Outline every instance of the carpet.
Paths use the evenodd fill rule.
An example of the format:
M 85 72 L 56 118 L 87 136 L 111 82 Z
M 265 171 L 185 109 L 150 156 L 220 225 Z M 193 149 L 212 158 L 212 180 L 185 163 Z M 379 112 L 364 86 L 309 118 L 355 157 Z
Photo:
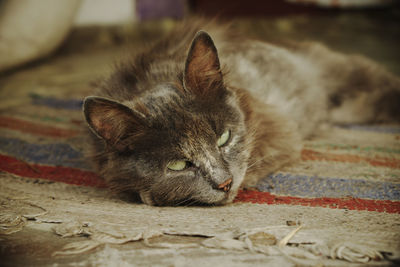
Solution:
M 257 190 L 241 190 L 235 202 L 244 202 L 312 206 L 345 209 L 400 213 L 400 126 L 371 126 L 347 125 L 333 127 L 330 131 L 310 141 L 306 141 L 301 156 L 301 162 L 262 179 L 257 186 Z M 67 99 L 29 92 L 26 103 L 12 113 L 3 113 L 0 117 L 0 171 L 34 179 L 43 179 L 81 186 L 105 187 L 103 180 L 94 173 L 85 159 L 82 144 L 83 140 L 81 135 L 84 123 L 81 116 L 82 101 L 78 98 Z

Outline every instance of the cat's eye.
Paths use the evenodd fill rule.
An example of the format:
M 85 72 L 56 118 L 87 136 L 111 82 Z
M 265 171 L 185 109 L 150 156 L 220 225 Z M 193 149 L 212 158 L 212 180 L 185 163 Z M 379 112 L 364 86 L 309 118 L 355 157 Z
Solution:
M 217 145 L 218 147 L 222 147 L 222 146 L 226 145 L 230 138 L 230 130 L 226 130 L 220 137 L 217 141 Z
M 177 161 L 173 161 L 169 163 L 168 162 L 167 168 L 174 171 L 180 171 L 185 169 L 189 166 L 189 162 L 184 160 L 179 160 Z

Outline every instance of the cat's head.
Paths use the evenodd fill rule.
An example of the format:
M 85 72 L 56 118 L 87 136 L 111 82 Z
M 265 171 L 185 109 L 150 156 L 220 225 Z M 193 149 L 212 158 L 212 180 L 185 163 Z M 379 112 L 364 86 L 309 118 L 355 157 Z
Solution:
M 87 97 L 84 103 L 84 114 L 90 129 L 104 144 L 104 148 L 97 156 L 101 174 L 113 189 L 119 192 L 139 194 L 143 202 L 152 205 L 224 204 L 233 200 L 245 175 L 249 155 L 247 131 L 245 124 L 245 116 L 240 106 L 238 98 L 233 91 L 229 90 L 225 85 L 216 48 L 210 36 L 201 30 L 195 37 L 192 43 L 179 80 L 161 82 L 138 97 L 123 101 L 99 97 Z

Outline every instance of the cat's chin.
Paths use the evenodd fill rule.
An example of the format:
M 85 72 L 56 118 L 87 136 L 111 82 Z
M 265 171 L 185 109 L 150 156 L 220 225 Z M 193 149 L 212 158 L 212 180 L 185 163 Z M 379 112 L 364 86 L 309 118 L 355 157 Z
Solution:
M 179 205 L 186 206 L 214 206 L 225 205 L 231 203 L 235 197 L 237 193 L 238 192 L 231 192 L 223 194 L 223 195 L 218 193 L 217 195 L 204 197 L 200 197 L 196 199 L 186 200 L 181 200 L 177 202 L 179 203 L 157 203 L 153 198 L 150 192 L 146 191 L 142 191 L 139 195 L 142 202 L 147 205 L 152 206 L 181 206 Z
M 236 191 L 230 191 L 228 195 L 221 201 L 217 204 L 220 205 L 224 205 L 232 203 L 235 198 L 237 194 L 238 190 L 234 190 Z
M 196 199 L 198 204 L 203 205 L 214 206 L 218 206 L 225 205 L 231 203 L 232 203 L 236 196 L 238 191 L 239 190 L 235 188 L 227 193 L 218 192 L 213 192 L 213 194 L 205 196 L 198 196 Z

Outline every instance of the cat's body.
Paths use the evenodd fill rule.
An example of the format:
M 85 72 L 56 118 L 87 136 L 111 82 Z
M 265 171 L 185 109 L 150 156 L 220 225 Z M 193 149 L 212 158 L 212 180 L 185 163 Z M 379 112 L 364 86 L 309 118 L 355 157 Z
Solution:
M 278 45 L 235 37 L 224 27 L 196 22 L 177 29 L 166 38 L 136 57 L 134 61 L 122 63 L 112 76 L 101 84 L 96 96 L 85 99 L 85 116 L 92 131 L 94 161 L 100 174 L 115 191 L 131 194 L 137 193 L 145 203 L 155 205 L 194 204 L 198 203 L 223 204 L 233 200 L 240 186 L 252 186 L 261 178 L 298 158 L 302 139 L 312 135 L 322 122 L 367 122 L 394 119 L 399 114 L 400 80 L 369 60 L 356 56 L 347 56 L 333 52 L 315 43 Z M 197 33 L 201 29 L 207 31 Z

